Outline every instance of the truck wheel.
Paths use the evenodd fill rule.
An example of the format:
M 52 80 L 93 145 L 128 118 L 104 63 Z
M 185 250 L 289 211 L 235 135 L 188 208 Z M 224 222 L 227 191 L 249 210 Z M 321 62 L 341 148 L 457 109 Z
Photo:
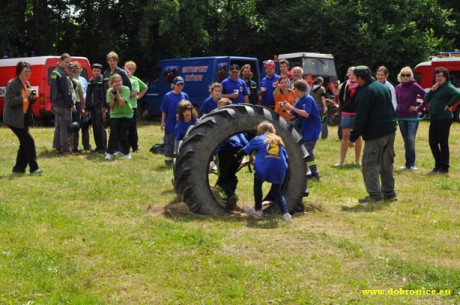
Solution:
M 140 108 L 140 114 L 143 120 L 151 120 L 152 118 L 152 116 L 151 116 L 147 107 L 148 106 L 142 105 Z
M 190 129 L 179 148 L 178 155 L 174 163 L 174 186 L 178 195 L 186 202 L 192 212 L 204 214 L 217 215 L 229 213 L 217 201 L 211 191 L 208 176 L 209 159 L 217 147 L 225 140 L 235 134 L 247 132 L 255 134 L 257 125 L 264 121 L 269 121 L 274 125 L 278 135 L 283 139 L 289 156 L 288 161 L 289 168 L 287 173 L 283 191 L 290 212 L 298 212 L 303 210 L 302 198 L 307 195 L 307 176 L 310 172 L 307 165 L 308 153 L 303 145 L 303 139 L 290 123 L 276 113 L 262 106 L 248 105 L 231 105 L 216 110 L 206 115 L 195 125 Z M 266 208 L 265 213 L 279 213 L 278 205 L 273 203 Z

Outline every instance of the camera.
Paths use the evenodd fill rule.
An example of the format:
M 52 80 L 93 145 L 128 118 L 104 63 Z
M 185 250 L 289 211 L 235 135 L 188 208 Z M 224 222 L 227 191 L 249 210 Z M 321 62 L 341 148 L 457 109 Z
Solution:
M 30 96 L 31 95 L 35 96 L 37 94 L 36 90 L 32 89 L 30 92 Z
M 112 92 L 112 94 L 116 96 L 117 92 L 117 90 L 113 89 Z

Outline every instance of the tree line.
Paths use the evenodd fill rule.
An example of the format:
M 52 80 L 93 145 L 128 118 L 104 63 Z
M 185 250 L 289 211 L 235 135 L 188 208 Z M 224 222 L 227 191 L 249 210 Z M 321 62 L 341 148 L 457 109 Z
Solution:
M 105 64 L 105 56 L 111 49 L 118 53 L 122 61 L 133 60 L 138 63 L 140 75 L 145 79 L 150 79 L 154 64 L 160 59 L 179 57 L 221 55 L 232 55 L 256 57 L 260 59 L 272 58 L 276 54 L 304 51 L 311 52 L 331 53 L 335 57 L 339 78 L 343 78 L 348 65 L 365 64 L 374 69 L 381 64 L 386 65 L 394 77 L 402 66 L 413 66 L 439 52 L 459 49 L 460 21 L 460 2 L 447 0 L 287 0 L 283 1 L 271 0 L 18 0 L 3 2 L 0 23 L 1 50 L 4 56 L 56 55 L 64 52 L 89 58 L 90 62 L 99 62 Z

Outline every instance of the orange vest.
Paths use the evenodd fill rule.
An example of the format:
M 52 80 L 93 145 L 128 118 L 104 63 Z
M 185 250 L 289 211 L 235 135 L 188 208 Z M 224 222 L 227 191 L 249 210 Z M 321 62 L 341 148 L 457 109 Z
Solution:
M 27 113 L 27 112 L 29 105 L 29 100 L 27 97 L 23 99 L 23 112 L 26 113 Z M 24 82 L 24 85 L 22 91 L 21 91 L 23 95 L 27 90 L 27 86 Z

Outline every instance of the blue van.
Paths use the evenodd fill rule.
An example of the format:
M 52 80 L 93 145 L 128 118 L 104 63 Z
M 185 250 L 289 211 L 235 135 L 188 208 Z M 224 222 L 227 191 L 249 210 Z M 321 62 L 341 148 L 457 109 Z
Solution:
M 150 84 L 147 94 L 139 101 L 139 108 L 144 119 L 150 119 L 155 116 L 161 116 L 160 106 L 162 102 L 164 95 L 171 90 L 171 83 L 176 76 L 182 76 L 185 81 L 183 92 L 188 93 L 191 103 L 198 109 L 210 94 L 209 89 L 212 83 L 217 82 L 221 82 L 229 76 L 229 69 L 231 65 L 236 64 L 241 67 L 246 64 L 250 64 L 253 74 L 253 79 L 258 85 L 260 81 L 260 72 L 258 58 L 231 56 L 212 56 L 210 57 L 203 57 L 181 58 L 160 60 L 155 68 L 154 75 L 154 82 Z

